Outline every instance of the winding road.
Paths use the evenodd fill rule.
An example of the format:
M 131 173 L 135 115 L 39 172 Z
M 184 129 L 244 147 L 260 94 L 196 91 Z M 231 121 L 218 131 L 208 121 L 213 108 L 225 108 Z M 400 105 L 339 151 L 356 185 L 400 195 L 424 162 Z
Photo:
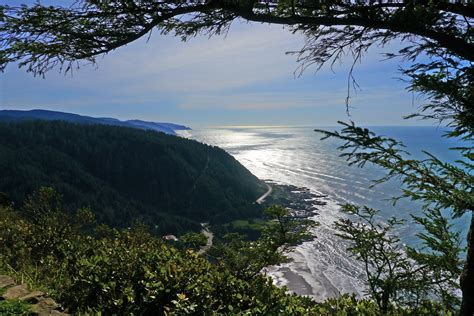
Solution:
M 255 201 L 257 202 L 255 203 L 262 204 L 265 200 L 272 192 L 272 187 L 268 184 L 266 182 L 266 185 L 268 188 L 267 192 L 265 193 Z
M 206 237 L 207 238 L 207 242 L 205 246 L 201 247 L 199 251 L 198 252 L 199 255 L 201 255 L 205 253 L 212 247 L 213 243 L 213 234 L 208 228 L 206 224 L 201 224 L 203 228 L 201 231 Z
M 213 233 L 209 230 L 208 225 L 208 224 L 203 223 L 201 224 L 203 228 L 201 231 L 206 237 L 207 238 L 207 242 L 205 246 L 201 247 L 199 251 L 198 252 L 199 256 L 205 253 L 212 247 L 213 243 Z M 264 202 L 267 197 L 271 194 L 273 189 L 272 188 L 269 184 L 266 184 L 266 185 L 268 189 L 263 195 L 256 200 L 256 203 L 261 204 Z M 206 167 L 207 169 L 207 164 Z

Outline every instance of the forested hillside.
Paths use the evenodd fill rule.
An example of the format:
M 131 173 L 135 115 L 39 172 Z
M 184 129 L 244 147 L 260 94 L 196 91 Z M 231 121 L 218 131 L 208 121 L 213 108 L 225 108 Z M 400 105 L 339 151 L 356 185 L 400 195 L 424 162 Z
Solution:
M 222 149 L 202 144 L 198 142 L 156 132 L 113 126 L 75 124 L 59 121 L 29 121 L 17 123 L 0 123 L 0 192 L 4 192 L 12 201 L 18 204 L 29 194 L 41 186 L 51 186 L 61 194 L 67 207 L 90 206 L 99 221 L 117 227 L 127 227 L 138 219 L 149 225 L 158 233 L 179 233 L 186 230 L 199 228 L 199 222 L 220 223 L 238 218 L 255 216 L 259 209 L 253 202 L 265 190 L 260 181 Z

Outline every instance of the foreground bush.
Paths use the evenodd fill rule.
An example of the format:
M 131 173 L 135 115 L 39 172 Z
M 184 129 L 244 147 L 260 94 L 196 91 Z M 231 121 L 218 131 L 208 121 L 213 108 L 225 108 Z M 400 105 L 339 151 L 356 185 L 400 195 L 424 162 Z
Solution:
M 58 197 L 52 189 L 42 189 L 26 202 L 21 212 L 16 211 L 10 206 L 0 206 L 0 269 L 29 281 L 32 286 L 46 290 L 71 313 L 81 312 L 126 315 L 238 314 L 259 315 L 380 315 L 377 304 L 369 300 L 358 300 L 353 297 L 345 296 L 319 304 L 308 298 L 288 294 L 286 290 L 274 286 L 269 278 L 261 274 L 252 275 L 252 278 L 244 278 L 229 268 L 229 260 L 212 264 L 192 250 L 179 250 L 165 244 L 159 239 L 150 234 L 145 226 L 138 224 L 127 230 L 118 230 L 95 224 L 92 214 L 88 209 L 80 209 L 73 215 L 67 215 L 61 209 Z M 391 305 L 387 315 L 434 315 L 436 310 L 430 303 L 420 310 L 400 310 Z
M 72 312 L 83 311 L 100 311 L 106 314 L 179 314 L 186 313 L 207 314 L 211 313 L 288 314 L 309 314 L 314 307 L 314 303 L 309 299 L 286 294 L 284 290 L 275 287 L 267 277 L 260 275 L 249 281 L 244 281 L 222 266 L 211 264 L 191 250 L 178 250 L 165 244 L 159 239 L 149 234 L 143 226 L 139 225 L 127 230 L 118 230 L 93 225 L 93 218 L 88 210 L 79 210 L 75 216 L 68 216 L 56 209 L 44 209 L 30 206 L 31 218 L 26 219 L 10 207 L 0 207 L 0 260 L 3 271 L 20 273 L 37 287 L 44 287 L 60 302 Z M 46 191 L 42 193 L 50 196 L 45 200 L 50 200 L 54 193 Z

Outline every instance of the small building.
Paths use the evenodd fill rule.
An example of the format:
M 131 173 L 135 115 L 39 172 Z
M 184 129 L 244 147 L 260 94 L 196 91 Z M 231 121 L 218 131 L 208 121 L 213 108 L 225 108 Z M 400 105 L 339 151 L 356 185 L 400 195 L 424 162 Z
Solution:
M 174 235 L 165 235 L 162 237 L 164 241 L 174 241 L 174 242 L 178 241 L 178 238 Z

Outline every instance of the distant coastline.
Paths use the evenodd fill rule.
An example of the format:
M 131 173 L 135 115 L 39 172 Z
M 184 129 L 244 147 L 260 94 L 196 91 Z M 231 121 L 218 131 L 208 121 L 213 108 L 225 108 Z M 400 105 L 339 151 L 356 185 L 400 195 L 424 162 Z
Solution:
M 73 123 L 84 124 L 96 124 L 118 126 L 161 132 L 171 135 L 177 135 L 177 131 L 181 131 L 190 130 L 191 128 L 186 126 L 172 123 L 144 121 L 135 119 L 122 121 L 114 118 L 104 117 L 99 118 L 69 113 L 38 109 L 30 110 L 25 111 L 17 110 L 0 110 L 0 122 L 14 122 L 28 120 L 59 120 Z

